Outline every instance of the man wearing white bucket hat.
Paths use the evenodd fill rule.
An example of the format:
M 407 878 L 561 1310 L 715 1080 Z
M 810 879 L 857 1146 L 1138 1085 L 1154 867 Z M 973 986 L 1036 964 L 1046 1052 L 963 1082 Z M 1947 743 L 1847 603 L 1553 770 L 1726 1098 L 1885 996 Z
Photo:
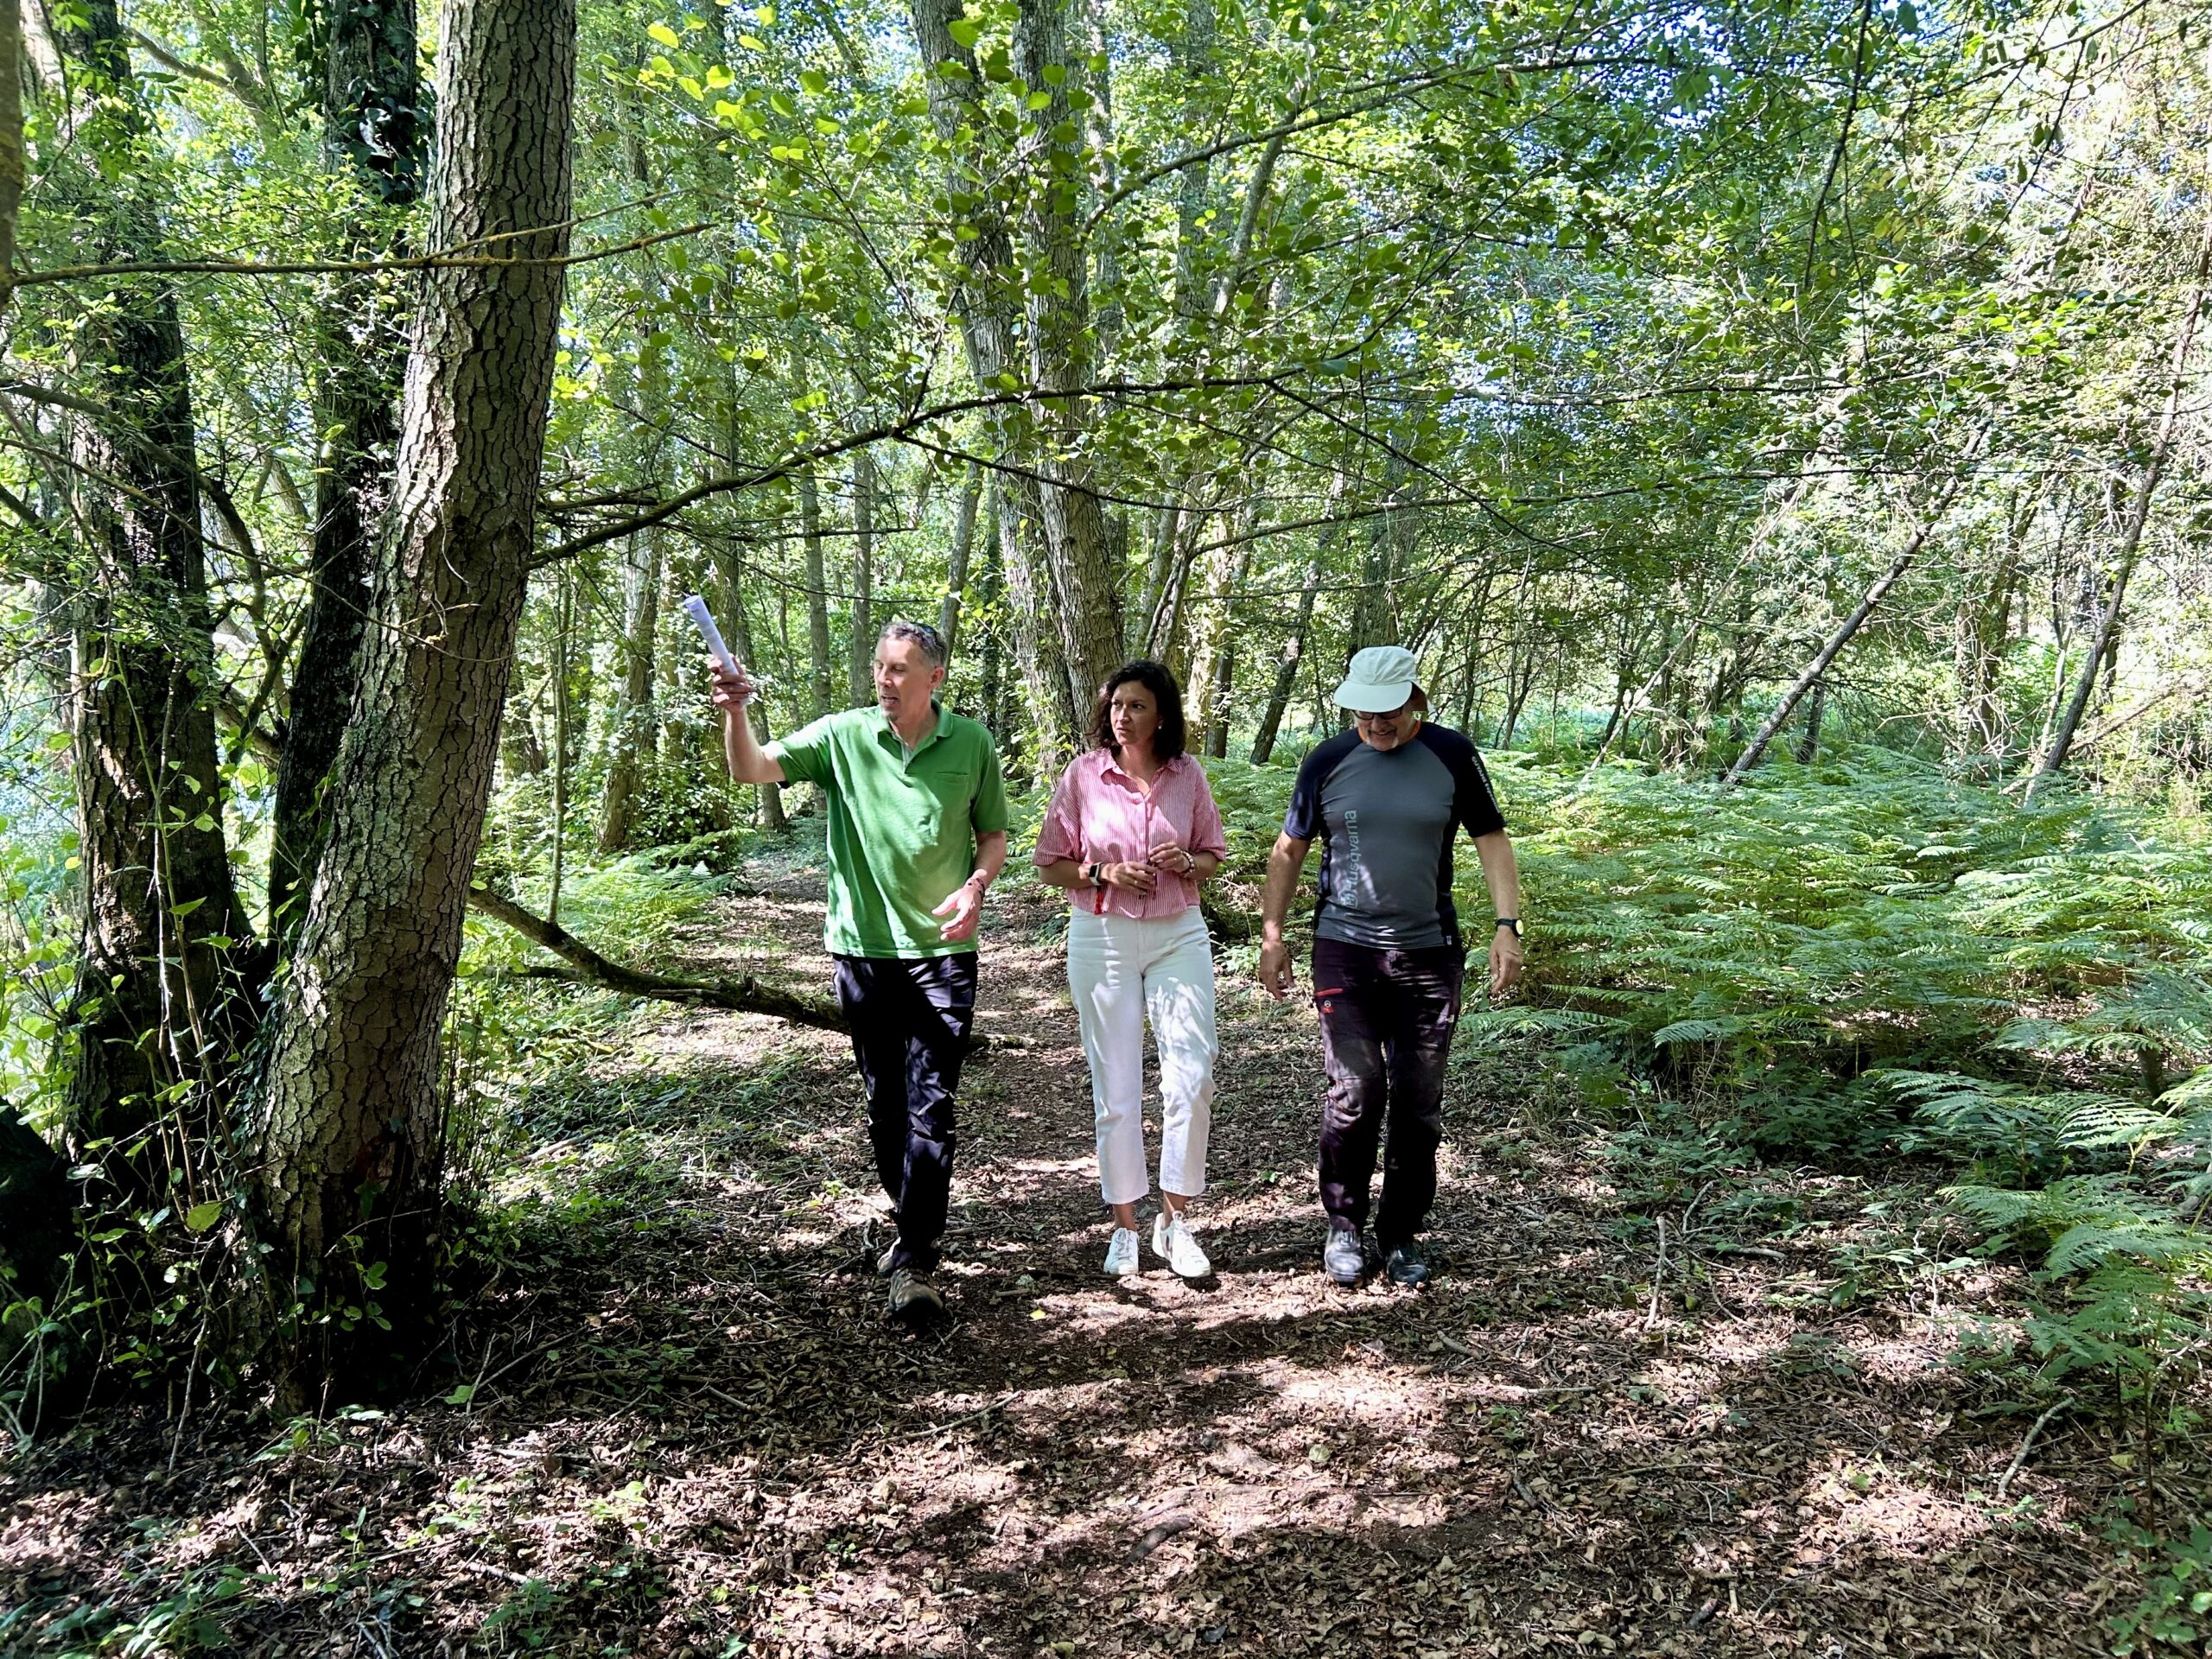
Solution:
M 1266 877 L 1259 972 L 1264 988 L 1281 1001 L 1293 981 L 1283 925 L 1312 842 L 1323 841 L 1312 966 L 1327 1075 L 1319 1158 L 1320 1197 L 1330 1222 L 1323 1268 L 1338 1285 L 1356 1285 L 1376 1260 L 1391 1283 L 1413 1287 L 1430 1275 L 1418 1242 L 1434 1197 L 1445 1065 L 1460 1009 L 1465 956 L 1452 899 L 1452 839 L 1462 826 L 1473 840 L 1497 918 L 1488 957 L 1491 995 L 1508 989 L 1522 971 L 1518 874 L 1504 823 L 1475 745 L 1459 733 L 1428 724 L 1414 652 L 1395 645 L 1357 652 L 1334 699 L 1354 714 L 1354 728 L 1320 745 L 1304 761 Z M 1370 1249 L 1364 1237 L 1374 1167 L 1387 1122 L 1383 1186 Z

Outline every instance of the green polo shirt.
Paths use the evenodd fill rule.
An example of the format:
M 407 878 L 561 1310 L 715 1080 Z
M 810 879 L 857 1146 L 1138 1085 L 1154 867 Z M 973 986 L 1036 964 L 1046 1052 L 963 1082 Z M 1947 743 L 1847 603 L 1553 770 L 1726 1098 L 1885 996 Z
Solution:
M 1009 828 L 1008 810 L 995 745 L 982 723 L 938 709 L 936 726 L 910 758 L 880 709 L 865 707 L 831 714 L 766 747 L 789 781 L 817 784 L 827 801 L 829 871 L 824 942 L 833 954 L 882 957 L 925 957 L 975 951 L 975 939 L 950 944 L 940 937 L 943 921 L 930 913 L 974 873 L 976 836 Z

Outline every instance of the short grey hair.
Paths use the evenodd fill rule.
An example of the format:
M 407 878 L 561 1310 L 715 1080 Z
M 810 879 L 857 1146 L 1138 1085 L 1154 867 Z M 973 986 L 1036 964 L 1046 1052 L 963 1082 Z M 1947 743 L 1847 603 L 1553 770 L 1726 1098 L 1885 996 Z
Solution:
M 944 669 L 949 661 L 949 649 L 943 637 L 937 629 L 925 624 L 903 620 L 894 620 L 885 626 L 879 635 L 878 645 L 893 639 L 912 643 L 935 668 Z

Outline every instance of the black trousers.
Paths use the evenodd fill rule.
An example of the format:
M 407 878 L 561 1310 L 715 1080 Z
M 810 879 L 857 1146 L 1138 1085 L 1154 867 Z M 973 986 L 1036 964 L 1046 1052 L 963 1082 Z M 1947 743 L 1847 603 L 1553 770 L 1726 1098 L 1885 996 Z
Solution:
M 1465 956 L 1456 945 L 1412 950 L 1382 950 L 1317 938 L 1313 957 L 1314 994 L 1323 1041 L 1326 1080 L 1319 1161 L 1320 1201 L 1333 1223 L 1360 1230 L 1367 1221 L 1375 1163 L 1388 1122 L 1382 1195 L 1374 1224 L 1376 1243 L 1385 1250 L 1408 1243 L 1423 1230 L 1436 1190 L 1436 1156 L 1442 1135 L 1441 1096 L 1449 1049 L 1461 1007 Z
M 957 1139 L 953 1101 L 969 1038 L 977 979 L 977 956 L 969 952 L 919 959 L 835 957 L 835 983 L 868 1097 L 870 1138 L 880 1184 L 899 1209 L 893 1265 L 933 1271 L 947 1215 Z

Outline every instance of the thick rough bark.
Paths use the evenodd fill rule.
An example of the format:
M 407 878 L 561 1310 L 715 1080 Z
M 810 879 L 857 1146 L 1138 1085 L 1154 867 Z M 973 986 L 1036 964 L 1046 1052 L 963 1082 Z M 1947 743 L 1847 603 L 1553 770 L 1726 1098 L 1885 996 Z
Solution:
M 72 1010 L 77 1054 L 68 1103 L 72 1149 L 111 1137 L 136 1137 L 158 1121 L 168 1127 L 130 1169 L 111 1158 L 108 1173 L 127 1186 L 151 1191 L 187 1162 L 188 1126 L 156 1104 L 169 1084 L 216 1085 L 228 1076 L 233 1044 L 247 1027 L 237 969 L 251 959 L 252 929 L 235 892 L 226 849 L 218 766 L 214 658 L 186 351 L 174 288 L 158 279 L 118 285 L 79 332 L 81 366 L 105 412 L 78 422 L 73 441 L 81 568 L 73 619 L 74 758 L 86 893 L 84 955 Z M 55 33 L 84 92 L 74 142 L 129 172 L 143 131 L 116 6 L 100 0 Z M 156 206 L 130 181 L 88 210 L 84 235 L 103 260 L 143 261 L 162 257 Z M 213 1109 L 213 1092 L 194 1095 L 197 1113 Z
M 433 181 L 432 245 L 492 245 L 516 257 L 512 265 L 442 268 L 423 276 L 407 373 L 395 499 L 378 538 L 360 692 L 334 773 L 329 830 L 297 946 L 276 1005 L 255 1130 L 258 1212 L 280 1316 L 296 1276 L 321 1277 L 323 1259 L 351 1229 L 420 1214 L 436 1179 L 440 1143 L 437 1037 L 456 959 L 527 576 L 568 238 L 575 22 L 572 0 L 448 0 L 437 59 L 441 137 Z
M 321 372 L 314 417 L 323 446 L 318 459 L 308 606 L 291 683 L 273 807 L 270 887 L 271 931 L 289 935 L 297 928 L 302 895 L 327 819 L 321 799 L 353 705 L 369 593 L 370 540 L 389 501 L 404 356 L 401 290 L 387 278 L 362 274 L 336 280 L 325 303 Z M 397 251 L 397 211 L 417 200 L 429 126 L 418 85 L 415 0 L 346 0 L 330 7 L 323 108 L 325 165 L 354 186 L 355 219 L 348 238 L 351 257 L 365 260 Z

